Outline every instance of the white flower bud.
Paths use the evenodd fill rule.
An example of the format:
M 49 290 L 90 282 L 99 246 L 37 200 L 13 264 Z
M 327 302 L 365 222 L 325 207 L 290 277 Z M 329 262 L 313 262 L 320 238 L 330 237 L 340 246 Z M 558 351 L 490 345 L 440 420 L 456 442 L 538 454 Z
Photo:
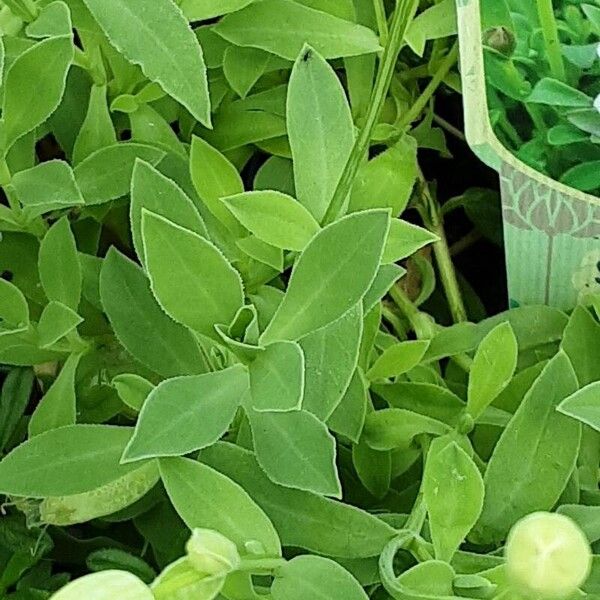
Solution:
M 529 515 L 516 523 L 509 534 L 505 550 L 508 576 L 516 589 L 524 595 L 545 600 L 561 600 L 569 598 L 586 580 L 591 568 L 592 553 L 586 537 L 574 521 L 564 515 L 544 512 L 537 512 Z
M 594 100 L 593 105 L 595 109 L 599 112 L 600 112 L 600 95 L 598 95 Z
M 194 529 L 191 536 L 186 545 L 186 551 L 190 562 L 198 571 L 208 575 L 226 574 L 238 569 L 241 561 L 239 553 L 235 544 L 226 537 L 216 531 L 205 529 Z

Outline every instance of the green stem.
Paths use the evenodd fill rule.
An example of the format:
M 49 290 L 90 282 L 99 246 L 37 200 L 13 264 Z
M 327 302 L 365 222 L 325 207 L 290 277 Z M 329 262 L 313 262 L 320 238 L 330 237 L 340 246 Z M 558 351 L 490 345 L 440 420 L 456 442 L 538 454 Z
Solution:
M 445 232 L 439 203 L 433 197 L 421 171 L 419 175 L 421 182 L 421 201 L 417 207 L 424 221 L 426 228 L 437 236 L 439 240 L 433 244 L 433 248 L 440 276 L 453 320 L 457 323 L 468 320 L 466 310 L 458 282 Z
M 385 8 L 383 0 L 373 0 L 374 8 L 375 13 L 376 17 L 380 40 L 381 45 L 385 47 L 389 36 L 389 31 L 386 14 Z
M 401 117 L 396 125 L 397 129 L 402 133 L 415 120 L 419 117 L 441 84 L 452 68 L 457 63 L 458 57 L 458 43 L 454 44 L 444 59 L 440 64 L 429 83 L 411 107 L 410 110 Z
M 324 218 L 324 225 L 335 221 L 342 209 L 345 201 L 351 190 L 359 167 L 368 151 L 373 132 L 386 99 L 391 84 L 398 55 L 403 44 L 406 32 L 418 8 L 419 0 L 398 0 L 394 14 L 387 44 L 384 49 L 372 96 L 370 100 L 366 118 L 341 176 L 329 207 Z
M 566 79 L 565 67 L 562 55 L 558 29 L 555 17 L 552 0 L 537 0 L 537 11 L 543 34 L 546 50 L 548 60 L 553 77 L 561 81 Z
M 435 325 L 429 316 L 419 310 L 410 299 L 404 290 L 400 286 L 396 284 L 390 290 L 389 294 L 402 313 L 409 322 L 418 339 L 431 339 L 435 333 Z

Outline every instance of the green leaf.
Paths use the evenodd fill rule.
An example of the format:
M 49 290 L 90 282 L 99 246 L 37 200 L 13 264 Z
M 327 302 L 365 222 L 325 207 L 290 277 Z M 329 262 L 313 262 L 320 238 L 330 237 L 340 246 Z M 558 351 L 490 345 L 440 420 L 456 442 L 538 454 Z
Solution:
M 152 383 L 140 376 L 135 374 L 129 374 L 125 373 L 116 376 L 112 379 L 111 384 L 116 390 L 121 400 L 130 408 L 137 412 L 140 411 L 146 399 L 155 387 Z
M 449 432 L 450 428 L 438 420 L 407 410 L 395 408 L 390 408 L 372 412 L 367 415 L 365 422 L 363 434 L 365 442 L 373 449 L 381 451 L 401 449 L 406 451 L 413 442 L 414 438 L 423 434 L 427 434 L 439 436 Z
M 259 48 L 290 60 L 296 60 L 304 44 L 308 44 L 327 59 L 373 53 L 380 50 L 377 38 L 373 31 L 363 26 L 352 23 L 288 0 L 264 0 L 250 4 L 246 8 L 224 17 L 214 29 L 220 35 L 235 45 Z
M 129 465 L 120 465 L 119 460 L 132 432 L 131 428 L 102 425 L 71 425 L 48 431 L 36 436 L 14 449 L 0 463 L 0 489 L 3 494 L 35 498 L 81 494 L 112 483 L 139 468 L 141 464 Z
M 57 1 L 46 5 L 40 11 L 36 19 L 24 28 L 28 37 L 37 38 L 47 38 L 71 36 L 71 18 L 68 5 L 61 1 Z
M 131 62 L 140 66 L 147 78 L 157 83 L 171 96 L 189 110 L 196 119 L 206 126 L 210 126 L 210 103 L 206 70 L 201 48 L 180 9 L 171 0 L 157 0 L 149 4 L 143 0 L 84 0 L 86 5 L 108 38 L 111 44 Z
M 532 512 L 551 509 L 559 498 L 574 468 L 579 448 L 581 427 L 577 422 L 556 411 L 557 405 L 577 390 L 577 379 L 568 358 L 563 352 L 559 352 L 546 366 L 527 394 L 497 443 L 487 468 L 484 479 L 486 491 L 483 511 L 472 537 L 484 543 L 503 540 L 512 525 L 520 518 Z
M 8 329 L 12 330 L 26 328 L 29 323 L 29 307 L 26 299 L 20 289 L 10 282 L 0 277 L 0 324 L 3 330 Z
M 368 401 L 367 398 L 367 385 L 359 369 L 357 368 L 344 395 L 334 411 L 328 419 L 327 424 L 330 430 L 347 438 L 353 442 L 357 443 L 362 432 L 367 412 Z
M 227 431 L 248 388 L 248 378 L 246 369 L 239 364 L 222 371 L 200 375 L 174 378 L 162 382 L 150 392 L 142 407 L 134 433 L 124 452 L 122 459 L 125 463 L 147 458 L 184 455 L 213 444 Z
M 279 533 L 283 545 L 302 548 L 316 553 L 343 558 L 365 558 L 379 555 L 385 546 L 396 534 L 396 530 L 375 516 L 355 507 L 309 492 L 282 487 L 272 483 L 261 469 L 252 453 L 232 444 L 219 443 L 202 451 L 201 460 L 234 480 L 245 489 L 270 518 Z
M 31 438 L 47 431 L 68 425 L 74 425 L 76 421 L 76 405 L 75 376 L 82 354 L 70 354 L 57 377 L 39 403 L 29 422 L 28 429 Z
M 476 465 L 466 452 L 455 443 L 440 438 L 433 442 L 428 454 L 423 481 L 423 493 L 429 516 L 429 525 L 434 546 L 436 559 L 450 562 L 452 558 L 479 517 L 483 506 L 484 486 L 482 477 Z
M 93 85 L 91 89 L 88 108 L 86 116 L 77 136 L 73 150 L 73 163 L 77 164 L 95 152 L 105 147 L 114 145 L 117 141 L 116 135 L 108 107 L 107 100 L 107 87 L 104 85 Z
M 74 47 L 70 36 L 54 37 L 41 41 L 23 52 L 8 68 L 3 86 L 4 96 L 2 107 L 2 117 L 4 125 L 4 140 L 5 150 L 9 149 L 18 139 L 43 123 L 58 108 L 64 93 L 67 75 L 74 53 Z M 22 102 L 31 89 L 31 82 L 36 82 L 36 94 L 32 96 L 30 102 Z
M 295 185 L 299 202 L 308 209 L 317 221 L 321 222 L 328 208 L 354 144 L 354 124 L 345 92 L 335 72 L 321 56 L 310 47 L 304 46 L 293 68 L 288 88 L 287 107 L 287 120 L 288 134 L 293 158 Z
M 287 250 L 302 251 L 314 236 L 319 232 L 320 228 L 318 224 L 312 216 L 301 204 L 291 197 L 278 191 L 267 190 L 261 191 L 248 192 L 228 197 L 223 200 L 229 209 L 242 225 L 260 239 L 270 245 Z
M 302 402 L 304 387 L 304 357 L 301 347 L 293 342 L 275 342 L 267 347 L 251 364 L 249 368 L 251 397 L 251 407 L 258 411 L 287 411 L 298 410 Z
M 179 226 L 156 214 L 144 211 L 142 218 L 142 232 L 146 256 L 146 264 L 153 291 L 160 304 L 175 320 L 206 336 L 219 340 L 214 328 L 215 324 L 229 324 L 243 304 L 244 292 L 241 277 L 216 247 L 195 233 Z
M 255 0 L 182 0 L 180 7 L 186 17 L 190 21 L 202 21 L 207 20 L 240 10 Z
M 84 200 L 75 181 L 72 169 L 66 162 L 58 160 L 53 160 L 39 164 L 32 168 L 18 172 L 13 176 L 11 183 L 28 218 L 32 218 L 51 211 L 63 208 L 69 208 L 83 204 Z
M 244 192 L 244 184 L 235 166 L 218 150 L 199 137 L 194 136 L 192 140 L 190 158 L 190 174 L 197 193 L 211 213 L 237 237 L 245 236 L 246 232 L 221 199 Z
M 600 406 L 598 399 L 600 396 L 600 380 L 587 385 L 568 397 L 560 403 L 556 410 L 563 414 L 572 417 L 600 432 Z
M 129 193 L 131 180 L 136 159 L 141 159 L 155 166 L 166 154 L 160 149 L 147 145 L 131 142 L 126 142 L 104 147 L 91 154 L 76 166 L 74 170 L 75 178 L 87 205 L 101 204 L 121 197 Z
M 89 574 L 74 580 L 53 595 L 53 600 L 76 600 L 85 597 L 96 600 L 109 600 L 117 597 L 126 598 L 130 600 L 153 600 L 154 596 L 149 587 L 135 575 L 126 571 L 116 570 L 110 570 L 102 572 Z
M 505 322 L 494 328 L 481 342 L 475 355 L 470 371 L 468 390 L 468 398 L 467 409 L 473 418 L 477 419 L 493 401 L 505 388 L 513 377 L 517 366 L 518 352 L 517 340 L 510 324 Z
M 585 192 L 591 192 L 600 187 L 600 176 L 599 172 L 600 166 L 600 161 L 596 160 L 576 165 L 564 172 L 560 178 L 561 183 Z
M 321 230 L 308 245 L 295 266 L 285 298 L 263 335 L 262 342 L 266 343 L 279 340 L 296 340 L 338 319 L 360 300 L 368 290 L 377 272 L 389 224 L 389 217 L 385 211 L 368 211 L 347 216 Z M 361 240 L 361 244 L 348 245 L 348 240 Z
M 284 255 L 281 249 L 266 243 L 253 235 L 236 240 L 236 246 L 247 255 L 259 262 L 269 266 L 279 272 L 284 272 Z
M 429 346 L 429 340 L 416 340 L 414 341 L 401 342 L 388 347 L 367 372 L 367 376 L 371 381 L 393 377 L 404 374 L 412 369 L 420 363 L 424 356 Z
M 17 429 L 29 402 L 34 382 L 34 377 L 33 370 L 28 368 L 12 368 L 6 376 L 3 382 L 0 394 L 0 450 L 5 451 L 7 446 L 11 440 Z
M 41 243 L 39 253 L 39 273 L 41 282 L 48 299 L 60 302 L 76 311 L 81 298 L 82 284 L 82 276 L 81 267 L 74 237 L 67 217 L 63 217 L 50 228 Z
M 383 264 L 379 269 L 375 278 L 369 289 L 363 298 L 362 304 L 364 314 L 370 312 L 373 308 L 377 306 L 399 279 L 406 275 L 407 270 L 397 264 Z
M 191 332 L 186 328 L 173 321 L 160 307 L 151 292 L 149 282 L 141 268 L 111 247 L 103 264 L 100 276 L 100 292 L 103 306 L 112 327 L 117 337 L 130 354 L 151 370 L 166 377 L 199 373 L 204 370 L 204 362 Z M 148 344 L 148 340 L 152 340 L 152 345 Z
M 438 241 L 438 237 L 425 229 L 402 220 L 396 219 L 392 219 L 388 236 L 382 259 L 383 264 L 393 263 L 408 257 L 427 245 Z
M 313 415 L 305 411 L 279 412 L 266 412 L 250 411 L 249 415 L 257 460 L 271 481 L 284 486 L 330 496 L 341 496 L 341 489 L 335 464 L 335 440 L 328 431 L 326 426 Z
M 337 320 L 322 328 L 302 338 L 299 342 L 305 357 L 305 384 L 302 408 L 312 413 L 320 419 L 326 421 L 341 401 L 353 375 L 357 365 L 363 326 L 361 308 L 358 304 Z
M 367 600 L 368 597 L 358 581 L 347 571 L 335 561 L 323 557 L 306 555 L 307 556 L 297 556 L 276 571 L 271 590 L 271 594 L 274 600 L 304 600 L 308 598 L 318 598 L 324 600 L 335 600 L 343 598 L 345 600 Z
M 406 34 L 406 41 L 414 52 L 420 56 L 423 56 L 427 40 L 440 39 L 452 36 L 457 34 L 457 14 L 455 0 L 443 0 L 423 11 L 413 20 Z
M 51 301 L 44 309 L 40 317 L 38 327 L 39 343 L 42 348 L 46 348 L 53 345 L 75 329 L 79 324 L 83 322 L 83 318 L 66 305 L 60 302 Z
M 351 194 L 349 204 L 349 211 L 353 212 L 375 208 L 390 208 L 393 216 L 398 216 L 404 211 L 410 199 L 417 177 L 418 170 L 417 155 L 417 144 L 413 137 L 405 136 L 397 143 L 367 162 L 363 163 L 359 169 Z
M 362 484 L 376 499 L 383 499 L 390 489 L 392 465 L 392 459 L 391 452 L 387 451 L 379 451 L 371 449 L 365 442 L 361 442 L 352 446 L 352 461 L 357 474 Z
M 529 102 L 549 105 L 554 106 L 578 108 L 590 108 L 593 103 L 593 99 L 582 92 L 561 81 L 550 78 L 542 78 L 537 82 L 527 100 Z
M 160 470 L 162 479 L 170 499 L 179 514 L 189 528 L 206 528 L 218 531 L 236 544 L 240 551 L 245 551 L 247 542 L 255 541 L 261 544 L 264 554 L 271 556 L 281 556 L 281 548 L 278 535 L 269 519 L 243 488 L 225 475 L 204 464 L 183 458 L 160 459 Z
M 600 539 L 600 507 L 596 506 L 572 505 L 562 505 L 557 510 L 558 513 L 565 515 L 574 520 L 583 531 L 591 544 Z
M 142 212 L 146 210 L 161 216 L 175 224 L 190 230 L 207 239 L 208 235 L 205 224 L 193 203 L 181 188 L 173 181 L 163 175 L 151 165 L 138 159 L 135 164 L 131 185 L 130 218 L 133 244 L 140 261 L 144 264 L 145 256 L 141 227 L 142 219 Z

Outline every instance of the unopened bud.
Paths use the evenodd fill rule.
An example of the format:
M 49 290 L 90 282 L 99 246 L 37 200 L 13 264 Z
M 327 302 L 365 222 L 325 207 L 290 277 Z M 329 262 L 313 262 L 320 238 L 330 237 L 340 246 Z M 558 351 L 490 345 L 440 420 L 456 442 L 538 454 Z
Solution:
M 186 550 L 190 563 L 200 572 L 209 575 L 226 574 L 234 571 L 238 569 L 241 561 L 239 553 L 235 544 L 217 531 L 205 529 L 194 529 L 191 536 L 186 545 Z

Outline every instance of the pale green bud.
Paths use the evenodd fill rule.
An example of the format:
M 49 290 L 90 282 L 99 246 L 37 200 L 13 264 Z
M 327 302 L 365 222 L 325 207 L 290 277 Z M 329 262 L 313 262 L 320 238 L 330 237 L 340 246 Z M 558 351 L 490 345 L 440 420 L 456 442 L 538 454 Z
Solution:
M 235 544 L 217 531 L 197 528 L 193 530 L 192 535 L 186 545 L 186 550 L 190 563 L 200 572 L 209 575 L 223 575 L 234 571 L 239 568 L 241 561 L 239 553 Z
M 509 534 L 505 550 L 508 575 L 513 586 L 521 593 L 532 598 L 547 600 L 561 600 L 570 598 L 586 580 L 591 568 L 592 554 L 588 540 L 574 521 L 564 515 L 544 512 L 537 512 L 529 515 L 517 522 Z
M 87 575 L 73 581 L 51 596 L 51 600 L 113 600 L 117 599 L 122 600 L 155 600 L 149 587 L 134 575 L 128 572 L 116 570 L 107 570 Z
M 154 600 L 213 600 L 218 596 L 225 582 L 225 575 L 206 575 L 195 568 L 186 556 L 167 566 L 151 585 Z

